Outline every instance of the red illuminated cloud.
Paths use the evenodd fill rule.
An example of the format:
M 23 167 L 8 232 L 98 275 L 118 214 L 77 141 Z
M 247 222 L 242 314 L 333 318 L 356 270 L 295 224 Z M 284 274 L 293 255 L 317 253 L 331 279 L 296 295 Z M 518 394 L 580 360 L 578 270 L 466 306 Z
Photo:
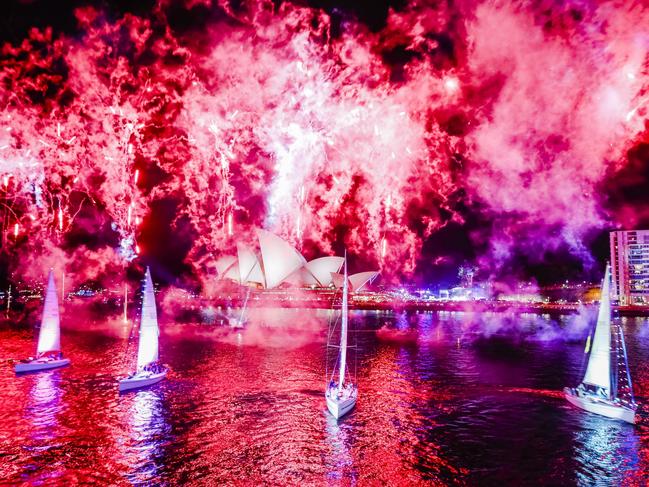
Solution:
M 75 11 L 82 35 L 54 37 L 49 30 L 32 32 L 21 44 L 2 46 L 0 99 L 5 107 L 0 120 L 0 176 L 7 176 L 8 226 L 18 224 L 22 237 L 13 244 L 22 255 L 60 247 L 84 205 L 94 206 L 112 224 L 122 246 L 117 251 L 126 261 L 135 257 L 152 201 L 170 197 L 177 202 L 176 222 L 184 218 L 191 226 L 188 262 L 202 281 L 212 278 L 214 257 L 233 250 L 237 240 L 251 239 L 255 226 L 275 231 L 312 256 L 332 253 L 334 243 L 380 266 L 386 276 L 412 273 L 426 238 L 450 220 L 463 221 L 449 200 L 460 190 L 501 223 L 486 262 L 503 260 L 520 243 L 537 252 L 567 244 L 575 253 L 584 253 L 583 237 L 590 231 L 610 224 L 597 190 L 607 175 L 624 165 L 623 155 L 644 128 L 647 97 L 647 10 L 611 2 L 579 12 L 566 8 L 549 14 L 518 5 L 483 3 L 476 7 L 434 8 L 415 3 L 398 12 L 390 11 L 384 28 L 375 33 L 347 16 L 336 27 L 324 11 L 285 3 L 248 2 L 235 11 L 228 2 L 195 1 L 181 8 L 214 13 L 209 19 L 180 31 L 169 14 L 172 5 L 163 1 L 147 19 L 130 14 L 109 22 L 102 12 L 88 7 Z M 113 261 L 101 252 L 102 262 Z

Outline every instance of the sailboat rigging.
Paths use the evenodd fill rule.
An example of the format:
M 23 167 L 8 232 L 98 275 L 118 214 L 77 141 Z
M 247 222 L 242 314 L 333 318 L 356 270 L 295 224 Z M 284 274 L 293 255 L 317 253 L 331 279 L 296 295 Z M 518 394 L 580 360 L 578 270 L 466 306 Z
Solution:
M 583 380 L 576 388 L 565 388 L 564 392 L 567 400 L 572 404 L 584 410 L 614 419 L 618 419 L 634 424 L 637 407 L 633 393 L 631 377 L 628 365 L 628 360 L 622 327 L 618 324 L 612 325 L 611 320 L 610 285 L 610 267 L 607 263 L 604 279 L 601 290 L 601 297 L 596 328 L 591 345 L 589 336 L 590 353 L 586 370 Z
M 358 395 L 358 389 L 356 384 L 352 381 L 347 379 L 348 368 L 347 361 L 348 339 L 348 287 L 347 261 L 345 253 L 344 268 L 344 274 L 343 289 L 341 311 L 341 321 L 340 342 L 338 347 L 328 344 L 328 347 L 338 348 L 338 358 L 336 364 L 338 367 L 338 382 L 334 379 L 336 368 L 334 365 L 332 376 L 328 378 L 329 382 L 326 389 L 325 396 L 327 407 L 330 412 L 337 420 L 352 410 L 355 405 Z M 333 332 L 330 329 L 328 340 L 329 343 Z

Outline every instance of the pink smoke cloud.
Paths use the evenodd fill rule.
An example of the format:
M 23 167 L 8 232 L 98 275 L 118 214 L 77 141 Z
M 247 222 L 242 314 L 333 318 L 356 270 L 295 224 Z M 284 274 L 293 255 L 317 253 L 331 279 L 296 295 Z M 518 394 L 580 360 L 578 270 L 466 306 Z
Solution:
M 386 278 L 412 274 L 427 238 L 450 222 L 465 222 L 455 205 L 459 192 L 496 223 L 493 230 L 476 238 L 490 240 L 490 251 L 480 258 L 485 267 L 499 268 L 517 248 L 539 256 L 562 245 L 588 260 L 587 235 L 613 224 L 615 215 L 627 222 L 640 220 L 633 207 L 611 216 L 600 191 L 608 175 L 624 170 L 626 151 L 640 139 L 647 111 L 647 7 L 611 1 L 576 12 L 574 5 L 544 9 L 521 3 L 488 2 L 435 7 L 414 2 L 388 14 L 385 27 L 376 32 L 347 17 L 334 29 L 332 18 L 322 10 L 288 3 L 244 2 L 242 8 L 207 0 L 184 5 L 220 13 L 204 25 L 184 32 L 173 28 L 169 2 L 162 1 L 147 18 L 130 14 L 111 19 L 92 7 L 75 11 L 80 34 L 72 36 L 33 29 L 21 44 L 5 44 L 1 51 L 0 179 L 5 195 L 5 235 L 16 225 L 19 236 L 3 246 L 28 268 L 46 267 L 79 225 L 91 233 L 92 222 L 76 223 L 90 206 L 111 226 L 118 244 L 106 242 L 116 259 L 94 246 L 66 253 L 66 262 L 86 278 L 97 273 L 69 258 L 116 270 L 144 251 L 139 245 L 153 202 L 170 198 L 176 202 L 173 225 L 189 225 L 186 263 L 205 286 L 214 278 L 213 259 L 234 249 L 237 240 L 253 240 L 255 227 L 265 227 L 290 240 L 310 257 L 332 253 L 341 246 L 381 269 Z

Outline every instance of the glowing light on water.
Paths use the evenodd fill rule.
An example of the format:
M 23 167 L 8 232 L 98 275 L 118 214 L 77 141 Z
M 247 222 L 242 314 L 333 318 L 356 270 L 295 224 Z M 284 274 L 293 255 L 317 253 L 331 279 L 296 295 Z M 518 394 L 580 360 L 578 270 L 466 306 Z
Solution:
M 59 206 L 58 215 L 58 221 L 59 231 L 63 231 L 63 212 L 61 208 Z
M 14 237 L 17 238 L 19 233 L 19 224 L 17 223 L 15 223 L 14 228 Z
M 31 426 L 30 430 L 32 437 L 41 441 L 50 441 L 56 436 L 57 426 L 59 423 L 59 413 L 61 412 L 63 391 L 60 386 L 60 377 L 53 374 L 44 373 L 36 376 L 26 400 L 25 415 Z
M 383 237 L 381 241 L 381 258 L 384 259 L 386 254 L 387 246 L 387 242 L 385 237 Z
M 128 430 L 132 442 L 139 447 L 129 450 L 128 459 L 132 469 L 126 476 L 128 483 L 135 484 L 142 483 L 142 479 L 155 479 L 159 477 L 159 471 L 164 464 L 159 461 L 164 451 L 163 445 L 157 439 L 169 434 L 170 427 L 167 423 L 164 404 L 158 392 L 153 390 L 141 390 L 134 393 L 132 406 L 127 411 L 126 422 L 129 426 Z
M 137 185 L 139 177 L 139 169 L 137 169 L 135 170 L 134 179 L 134 184 Z

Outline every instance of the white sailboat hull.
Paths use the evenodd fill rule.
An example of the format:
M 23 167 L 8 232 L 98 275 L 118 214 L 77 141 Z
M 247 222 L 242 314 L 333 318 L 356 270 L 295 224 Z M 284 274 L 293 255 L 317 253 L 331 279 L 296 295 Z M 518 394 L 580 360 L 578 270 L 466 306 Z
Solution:
M 166 369 L 158 373 L 138 373 L 131 377 L 124 378 L 119 381 L 119 390 L 120 392 L 147 387 L 156 384 L 165 378 L 168 370 Z
M 26 362 L 22 362 L 15 365 L 15 373 L 23 373 L 34 372 L 53 369 L 66 366 L 70 364 L 70 359 L 66 358 L 61 359 L 53 360 L 48 360 L 36 359 Z
M 335 392 L 328 391 L 325 395 L 328 410 L 334 418 L 339 419 L 351 411 L 356 404 L 358 393 L 356 389 L 347 397 L 338 398 Z
M 589 412 L 613 419 L 620 420 L 633 424 L 635 423 L 635 410 L 624 407 L 618 404 L 595 397 L 583 396 L 575 395 L 572 389 L 566 388 L 564 392 L 567 400 L 573 405 Z

